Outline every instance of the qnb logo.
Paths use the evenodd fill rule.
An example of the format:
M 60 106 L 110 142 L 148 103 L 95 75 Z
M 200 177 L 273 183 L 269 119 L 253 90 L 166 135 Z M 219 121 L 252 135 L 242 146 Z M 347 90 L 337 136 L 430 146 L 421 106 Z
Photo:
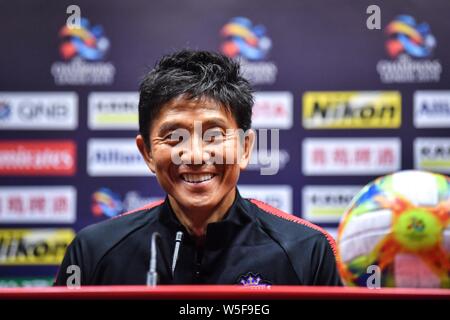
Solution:
M 63 103 L 53 102 L 49 103 L 45 103 L 41 102 L 34 103 L 33 101 L 26 101 L 26 100 L 18 105 L 18 110 L 17 116 L 22 120 L 35 121 L 39 121 L 40 119 L 59 120 L 64 121 L 69 115 L 69 106 Z
M 265 59 L 272 46 L 272 41 L 266 35 L 266 28 L 262 25 L 257 25 L 253 26 L 252 22 L 248 18 L 242 17 L 234 17 L 226 24 L 225 24 L 221 30 L 221 35 L 226 38 L 221 48 L 222 53 L 232 58 L 240 56 L 253 61 L 259 61 Z
M 88 61 L 98 61 L 103 59 L 109 48 L 109 40 L 105 37 L 103 27 L 99 25 L 93 26 L 91 27 L 88 19 L 82 17 L 79 28 L 71 28 L 65 25 L 60 30 L 59 34 L 64 40 L 60 47 L 60 53 L 63 59 L 69 60 L 75 57 L 79 57 Z
M 102 188 L 92 194 L 92 204 L 91 208 L 93 215 L 99 217 L 103 216 L 112 217 L 116 216 L 123 212 L 123 206 L 122 201 L 120 195 L 114 192 L 107 188 Z
M 425 22 L 417 24 L 415 19 L 411 16 L 407 15 L 400 15 L 386 27 L 385 31 L 388 35 L 389 39 L 386 43 L 386 50 L 391 58 L 395 58 L 404 52 L 414 58 L 425 58 L 430 56 L 436 45 L 436 40 L 431 33 L 430 26 Z

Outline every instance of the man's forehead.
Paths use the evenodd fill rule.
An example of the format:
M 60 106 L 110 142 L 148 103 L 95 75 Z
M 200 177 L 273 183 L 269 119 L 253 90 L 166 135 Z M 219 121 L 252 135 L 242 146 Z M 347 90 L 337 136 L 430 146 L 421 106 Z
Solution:
M 230 111 L 219 102 L 218 102 L 213 99 L 204 97 L 198 98 L 188 99 L 184 97 L 178 97 L 173 99 L 161 108 L 158 116 L 155 120 L 153 129 L 161 133 L 175 129 L 179 127 L 192 127 L 195 122 L 199 122 L 203 125 L 217 125 L 226 128 L 236 128 L 237 125 Z
M 202 110 L 206 111 L 210 110 L 217 111 L 224 111 L 228 110 L 219 102 L 211 98 L 202 96 L 203 97 L 197 97 L 189 98 L 184 95 L 182 95 L 170 100 L 161 109 L 162 112 L 166 111 L 166 112 L 171 110 L 178 111 L 202 111 Z
M 193 120 L 204 121 L 208 118 L 222 118 L 233 123 L 235 122 L 233 115 L 229 109 L 219 102 L 213 99 L 206 97 L 188 99 L 181 96 L 173 99 L 164 105 L 160 110 L 157 117 L 155 118 L 155 122 L 163 122 L 169 119 L 178 119 L 182 118 L 185 120 Z

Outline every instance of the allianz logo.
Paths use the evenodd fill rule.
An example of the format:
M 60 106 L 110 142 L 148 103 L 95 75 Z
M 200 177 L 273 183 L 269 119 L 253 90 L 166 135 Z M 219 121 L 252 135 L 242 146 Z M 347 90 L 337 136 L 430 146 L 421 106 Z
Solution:
M 102 150 L 96 150 L 93 154 L 91 159 L 97 163 L 108 164 L 130 164 L 143 163 L 144 161 L 142 157 L 138 151 L 130 151 L 115 149 L 104 149 Z
M 423 101 L 420 105 L 418 113 L 421 115 L 425 115 L 428 116 L 432 115 L 439 116 L 437 115 L 446 116 L 450 116 L 450 100 L 435 100 L 433 101 Z

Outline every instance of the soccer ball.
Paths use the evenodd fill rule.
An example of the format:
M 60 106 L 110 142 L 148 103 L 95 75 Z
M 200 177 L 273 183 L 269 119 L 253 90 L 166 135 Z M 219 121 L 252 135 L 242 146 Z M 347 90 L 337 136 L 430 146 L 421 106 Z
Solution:
M 354 198 L 342 218 L 339 226 L 337 238 L 339 272 L 345 285 L 369 287 L 375 283 L 377 276 L 379 287 L 413 287 L 450 288 L 450 178 L 444 175 L 420 171 L 403 171 L 379 178 L 365 186 Z

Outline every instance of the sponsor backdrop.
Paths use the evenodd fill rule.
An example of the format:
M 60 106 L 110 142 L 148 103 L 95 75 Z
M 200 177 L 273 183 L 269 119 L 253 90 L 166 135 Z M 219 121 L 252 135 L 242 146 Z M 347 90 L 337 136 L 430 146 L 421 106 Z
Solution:
M 244 196 L 257 198 L 288 212 L 322 225 L 333 233 L 346 206 L 357 191 L 375 177 L 400 170 L 417 168 L 448 174 L 450 170 L 450 45 L 448 41 L 450 26 L 448 1 L 329 1 L 264 0 L 244 1 L 108 1 L 17 1 L 5 3 L 0 11 L 2 48 L 0 60 L 0 286 L 49 285 L 66 248 L 76 232 L 87 225 L 110 218 L 165 196 L 155 178 L 146 167 L 134 143 L 137 127 L 138 86 L 141 78 L 162 55 L 183 48 L 216 50 L 240 61 L 243 71 L 253 84 L 256 92 L 252 126 L 259 132 L 259 147 L 265 142 L 272 148 L 279 137 L 279 148 L 266 153 L 261 147 L 255 150 L 249 169 L 240 176 L 239 187 Z M 375 2 L 379 5 L 380 28 L 368 28 L 366 9 Z M 70 15 L 66 11 L 70 4 L 78 5 L 81 13 L 80 28 L 70 28 L 65 24 Z

